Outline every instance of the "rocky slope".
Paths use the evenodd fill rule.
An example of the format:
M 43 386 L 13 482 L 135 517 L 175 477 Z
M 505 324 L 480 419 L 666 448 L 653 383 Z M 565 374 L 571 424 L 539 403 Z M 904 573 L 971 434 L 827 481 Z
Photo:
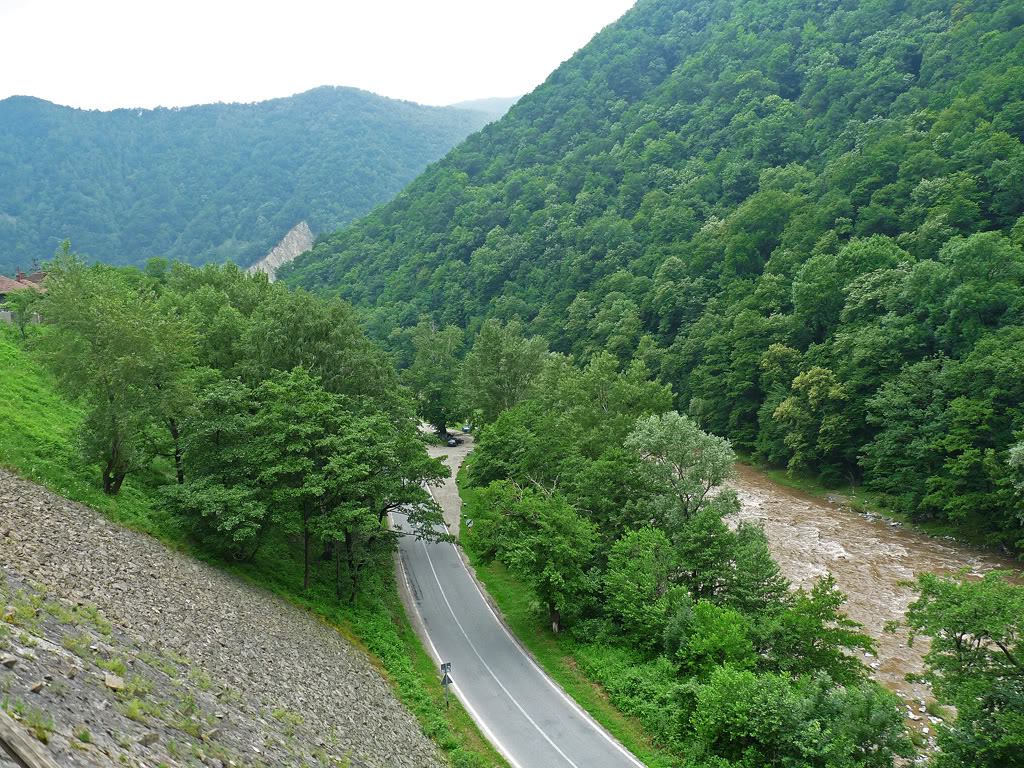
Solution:
M 310 249 L 313 245 L 314 237 L 306 221 L 302 221 L 294 227 L 287 234 L 269 254 L 248 268 L 246 272 L 250 274 L 260 271 L 266 272 L 271 282 L 275 281 L 277 269 L 283 265 L 292 261 L 300 254 Z
M 314 617 L 255 587 L 166 547 L 151 538 L 117 526 L 91 510 L 0 470 L 0 704 L 18 727 L 37 739 L 60 765 L 275 766 L 293 765 L 431 767 L 445 764 L 413 718 L 393 696 L 389 686 L 362 652 Z M 19 765 L 0 747 L 0 766 Z

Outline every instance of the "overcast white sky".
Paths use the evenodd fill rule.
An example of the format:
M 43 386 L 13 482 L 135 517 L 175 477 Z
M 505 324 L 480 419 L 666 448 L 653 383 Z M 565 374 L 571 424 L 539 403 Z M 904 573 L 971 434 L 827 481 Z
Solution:
M 29 95 L 76 107 L 107 110 L 120 107 L 180 106 L 213 102 L 250 102 L 298 93 L 320 85 L 353 86 L 394 98 L 439 105 L 489 96 L 516 96 L 531 91 L 555 68 L 636 2 L 629 0 L 283 0 L 278 2 L 215 0 L 0 0 L 0 96 Z

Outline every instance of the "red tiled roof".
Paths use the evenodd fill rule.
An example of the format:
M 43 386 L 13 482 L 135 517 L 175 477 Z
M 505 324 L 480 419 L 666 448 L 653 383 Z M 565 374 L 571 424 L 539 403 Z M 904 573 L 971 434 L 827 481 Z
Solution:
M 0 294 L 5 294 L 20 290 L 31 289 L 41 293 L 45 292 L 45 288 L 27 280 L 23 281 L 13 280 L 0 274 Z
M 19 283 L 7 277 L 0 275 L 0 293 L 7 293 L 18 290 L 22 290 L 25 286 L 23 286 Z

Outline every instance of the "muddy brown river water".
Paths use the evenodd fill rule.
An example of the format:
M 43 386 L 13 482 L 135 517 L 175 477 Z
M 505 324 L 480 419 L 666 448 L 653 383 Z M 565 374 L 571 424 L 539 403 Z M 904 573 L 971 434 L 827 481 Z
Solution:
M 922 656 L 928 647 L 922 639 L 916 640 L 913 648 L 907 647 L 905 629 L 891 635 L 882 631 L 887 620 L 900 620 L 915 594 L 899 584 L 923 572 L 950 574 L 965 568 L 979 576 L 991 570 L 1015 570 L 1020 577 L 1023 563 L 972 550 L 957 544 L 893 526 L 880 519 L 870 519 L 836 504 L 781 486 L 757 470 L 744 465 L 736 465 L 738 476 L 732 483 L 743 505 L 735 520 L 758 521 L 764 526 L 771 550 L 785 575 L 797 586 L 811 587 L 819 577 L 831 572 L 847 598 L 845 609 L 850 617 L 864 626 L 864 631 L 876 640 L 879 655 L 862 659 L 874 669 L 875 679 L 904 698 L 920 721 L 914 721 L 917 728 L 929 727 L 929 717 L 919 710 L 921 701 L 932 697 L 926 685 L 905 682 L 905 674 L 923 671 Z

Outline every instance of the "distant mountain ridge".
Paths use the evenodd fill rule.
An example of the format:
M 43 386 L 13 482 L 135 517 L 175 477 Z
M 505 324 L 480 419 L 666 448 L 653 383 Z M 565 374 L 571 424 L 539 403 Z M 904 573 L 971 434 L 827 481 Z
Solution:
M 498 119 L 504 115 L 522 96 L 515 96 L 513 97 L 496 97 L 467 100 L 454 103 L 446 106 L 457 109 L 472 110 L 483 112 L 489 115 L 492 121 Z
M 249 104 L 213 104 L 171 109 L 120 109 L 107 112 L 76 109 L 21 95 L 0 100 L 0 274 L 50 258 L 61 240 L 71 238 L 74 249 L 106 263 L 140 265 L 155 256 L 195 263 L 230 260 L 245 266 L 265 256 L 298 221 L 306 220 L 313 232 L 333 231 L 390 199 L 429 164 L 494 117 L 480 110 L 425 106 L 386 98 L 353 88 L 321 87 L 290 97 Z

